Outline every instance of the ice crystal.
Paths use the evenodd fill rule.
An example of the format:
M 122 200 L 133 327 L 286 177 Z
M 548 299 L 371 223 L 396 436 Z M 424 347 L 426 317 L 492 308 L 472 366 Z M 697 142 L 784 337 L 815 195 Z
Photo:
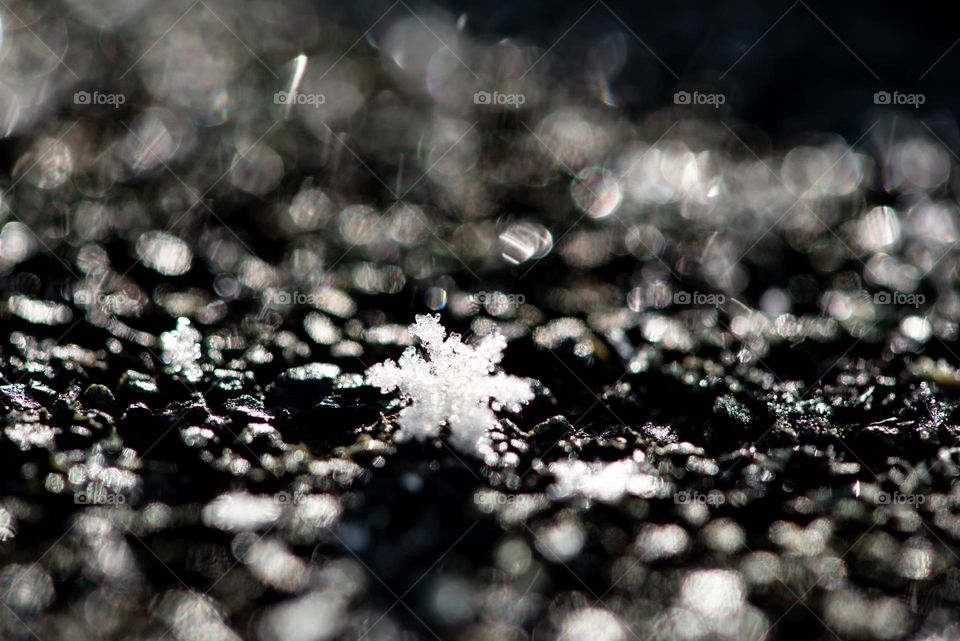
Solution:
M 175 330 L 165 332 L 161 335 L 162 359 L 172 374 L 179 374 L 192 384 L 201 381 L 203 373 L 199 365 L 201 357 L 200 333 L 193 327 L 188 319 L 180 316 Z
M 386 392 L 398 390 L 407 404 L 398 417 L 398 439 L 438 437 L 444 427 L 449 428 L 451 442 L 462 451 L 479 452 L 488 431 L 499 423 L 494 412 L 506 407 L 515 411 L 534 397 L 529 381 L 496 371 L 496 365 L 502 360 L 506 339 L 496 332 L 481 338 L 476 345 L 465 344 L 457 334 L 447 334 L 438 316 L 418 315 L 408 331 L 421 342 L 421 350 L 414 346 L 407 348 L 397 362 L 389 360 L 371 367 L 367 372 L 367 382 Z

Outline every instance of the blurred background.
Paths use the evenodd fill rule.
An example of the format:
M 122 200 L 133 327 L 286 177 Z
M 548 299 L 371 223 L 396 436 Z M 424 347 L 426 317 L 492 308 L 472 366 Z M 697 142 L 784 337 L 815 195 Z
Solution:
M 920 10 L 897 3 L 686 3 L 679 6 L 612 2 L 510 5 L 364 2 L 341 6 L 319 2 L 174 2 L 156 6 L 143 0 L 9 4 L 4 15 L 0 96 L 5 167 L 8 263 L 65 242 L 78 250 L 88 240 L 128 243 L 117 272 L 136 267 L 151 250 L 205 255 L 211 273 L 228 290 L 245 253 L 271 261 L 296 258 L 301 276 L 359 256 L 390 262 L 424 283 L 447 272 L 429 266 L 421 239 L 438 246 L 448 266 L 475 281 L 516 263 L 528 263 L 513 279 L 544 258 L 554 259 L 553 243 L 567 242 L 563 269 L 587 266 L 583 231 L 613 232 L 608 253 L 664 256 L 659 267 L 695 276 L 731 296 L 754 285 L 739 263 L 774 229 L 840 224 L 857 198 L 875 193 L 880 202 L 917 206 L 917 198 L 953 188 L 952 164 L 958 144 L 952 76 L 957 38 L 945 7 Z M 680 265 L 675 230 L 724 231 L 735 223 L 740 233 L 710 244 L 714 267 Z M 834 263 L 870 251 L 842 232 L 823 239 Z M 237 251 L 211 254 L 219 245 L 206 241 L 221 237 Z M 174 255 L 165 277 L 188 272 Z M 891 288 L 892 276 L 861 274 Z M 365 238 L 367 226 L 383 218 L 384 226 Z M 304 251 L 286 253 L 288 239 Z M 933 269 L 933 255 L 919 269 Z

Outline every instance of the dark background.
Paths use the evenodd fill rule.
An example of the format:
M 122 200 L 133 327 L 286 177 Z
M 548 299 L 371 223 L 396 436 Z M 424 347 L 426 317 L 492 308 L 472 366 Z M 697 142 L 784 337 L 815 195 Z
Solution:
M 726 110 L 787 142 L 795 135 L 812 131 L 831 131 L 856 138 L 875 109 L 872 95 L 879 90 L 924 94 L 927 102 L 914 114 L 941 126 L 936 131 L 955 152 L 960 151 L 950 115 L 960 108 L 956 71 L 960 65 L 960 46 L 950 49 L 960 37 L 960 13 L 953 2 L 894 2 L 766 1 L 630 2 L 617 0 L 565 2 L 491 2 L 480 0 L 448 0 L 438 3 L 456 16 L 466 12 L 468 32 L 487 38 L 510 38 L 547 48 L 578 20 L 552 51 L 577 61 L 603 34 L 622 34 L 627 57 L 613 84 L 625 107 L 638 113 L 670 103 L 674 91 L 685 86 L 713 86 L 728 95 Z M 392 3 L 380 2 L 354 6 L 359 25 L 373 21 Z M 624 27 L 624 23 L 679 76 L 679 81 Z M 428 5 L 411 1 L 407 4 L 415 11 L 428 11 Z M 721 76 L 752 46 L 751 50 L 721 80 Z

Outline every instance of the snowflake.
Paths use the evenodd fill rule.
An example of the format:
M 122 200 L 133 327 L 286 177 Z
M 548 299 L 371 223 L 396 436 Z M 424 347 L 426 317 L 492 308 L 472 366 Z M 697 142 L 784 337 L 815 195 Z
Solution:
M 403 400 L 408 403 L 398 417 L 398 441 L 414 437 L 420 440 L 439 436 L 443 427 L 449 427 L 451 441 L 459 450 L 480 453 L 488 430 L 499 425 L 495 412 L 505 407 L 515 411 L 534 397 L 528 380 L 496 372 L 496 364 L 502 360 L 506 339 L 496 332 L 483 338 L 474 346 L 462 343 L 461 336 L 451 333 L 448 337 L 437 316 L 418 315 L 408 331 L 420 341 L 429 360 L 424 359 L 417 347 L 408 347 L 397 362 L 389 360 L 371 367 L 367 372 L 367 381 L 385 393 L 398 389 Z
M 199 365 L 202 353 L 200 341 L 202 336 L 191 324 L 188 318 L 179 317 L 176 329 L 161 334 L 162 359 L 172 374 L 178 374 L 184 377 L 189 383 L 197 383 L 203 378 L 203 372 Z

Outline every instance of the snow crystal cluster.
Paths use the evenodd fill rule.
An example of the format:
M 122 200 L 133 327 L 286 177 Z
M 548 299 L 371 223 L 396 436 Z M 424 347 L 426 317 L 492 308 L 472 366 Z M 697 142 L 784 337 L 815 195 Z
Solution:
M 419 340 L 426 359 L 415 346 L 408 347 L 398 361 L 387 360 L 367 370 L 367 381 L 385 393 L 398 390 L 407 404 L 398 417 L 398 441 L 415 437 L 421 440 L 439 436 L 444 427 L 449 428 L 451 443 L 460 450 L 475 453 L 480 452 L 488 430 L 499 425 L 495 412 L 505 407 L 515 411 L 534 397 L 529 381 L 496 371 L 496 366 L 502 359 L 507 340 L 496 332 L 481 338 L 476 345 L 465 344 L 459 335 L 452 333 L 448 336 L 438 316 L 418 315 L 408 330 Z
M 180 375 L 190 383 L 196 383 L 202 380 L 203 372 L 199 365 L 202 353 L 200 344 L 201 334 L 193 327 L 188 319 L 184 317 L 179 317 L 176 329 L 161 334 L 162 359 L 171 373 Z

